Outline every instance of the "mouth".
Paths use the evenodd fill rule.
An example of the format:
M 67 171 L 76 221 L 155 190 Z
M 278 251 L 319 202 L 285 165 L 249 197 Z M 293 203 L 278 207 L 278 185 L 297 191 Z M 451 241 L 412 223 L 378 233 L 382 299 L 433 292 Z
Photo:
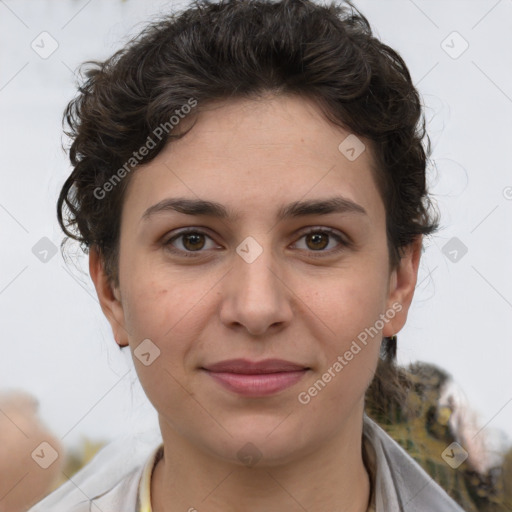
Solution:
M 254 397 L 272 395 L 292 386 L 304 377 L 310 368 L 303 365 L 284 360 L 272 359 L 256 362 L 243 359 L 233 359 L 206 366 L 200 369 L 205 372 L 224 388 L 239 395 Z

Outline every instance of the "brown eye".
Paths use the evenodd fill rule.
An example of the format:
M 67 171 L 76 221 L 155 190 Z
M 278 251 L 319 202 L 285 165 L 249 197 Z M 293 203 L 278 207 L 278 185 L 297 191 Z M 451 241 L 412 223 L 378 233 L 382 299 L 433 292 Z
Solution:
M 327 228 L 312 228 L 301 236 L 300 240 L 304 239 L 305 243 L 305 247 L 299 247 L 299 249 L 303 249 L 311 253 L 321 253 L 317 255 L 313 254 L 315 256 L 332 255 L 342 250 L 350 245 L 339 233 Z M 328 245 L 334 246 L 329 249 L 325 250 L 330 246 Z M 296 242 L 296 245 L 300 242 Z
M 204 235 L 200 233 L 188 233 L 190 234 L 181 235 L 183 238 L 183 246 L 188 250 L 195 251 L 201 249 L 204 245 Z
M 207 239 L 212 240 L 206 233 L 196 229 L 190 229 L 188 230 L 179 232 L 179 233 L 163 242 L 165 248 L 174 253 L 184 256 L 195 256 L 197 255 L 192 253 L 198 253 L 197 256 L 201 255 L 207 249 L 215 248 L 215 244 L 213 244 L 209 247 L 207 247 Z
M 311 234 L 306 235 L 307 245 L 310 241 L 312 245 L 308 245 L 311 248 L 317 250 L 319 249 L 322 250 L 328 245 L 329 236 L 324 233 L 315 232 Z

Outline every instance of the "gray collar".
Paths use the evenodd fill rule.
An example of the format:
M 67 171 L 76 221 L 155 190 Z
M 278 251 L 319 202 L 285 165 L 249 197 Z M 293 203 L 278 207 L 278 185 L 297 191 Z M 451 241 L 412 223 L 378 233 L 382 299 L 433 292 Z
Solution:
M 374 421 L 365 414 L 363 426 L 363 434 L 368 440 L 374 451 L 376 470 L 375 495 L 376 512 L 430 512 L 434 510 L 441 512 L 464 512 L 462 508 L 453 500 L 447 494 L 400 445 L 396 442 Z

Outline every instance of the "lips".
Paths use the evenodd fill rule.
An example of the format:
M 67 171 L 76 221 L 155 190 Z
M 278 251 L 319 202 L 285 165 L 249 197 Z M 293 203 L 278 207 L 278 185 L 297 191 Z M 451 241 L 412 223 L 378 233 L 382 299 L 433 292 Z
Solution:
M 274 394 L 292 386 L 304 377 L 309 368 L 292 362 L 278 359 L 268 359 L 263 361 L 255 362 L 243 359 L 233 359 L 216 363 L 202 368 L 215 382 L 231 392 L 248 397 L 260 397 Z
M 258 374 L 288 372 L 299 371 L 308 369 L 308 367 L 288 361 L 280 359 L 267 359 L 262 361 L 256 362 L 244 359 L 233 359 L 222 361 L 205 367 L 203 368 L 211 372 L 228 373 L 235 373 L 251 375 Z

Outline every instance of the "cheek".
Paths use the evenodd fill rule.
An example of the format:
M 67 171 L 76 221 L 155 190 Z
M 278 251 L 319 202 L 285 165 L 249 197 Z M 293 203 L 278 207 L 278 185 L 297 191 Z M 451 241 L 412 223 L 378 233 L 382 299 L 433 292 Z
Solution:
M 308 387 L 300 389 L 312 398 L 307 408 L 310 413 L 324 418 L 325 425 L 333 425 L 342 420 L 352 409 L 360 404 L 366 390 L 373 379 L 379 357 L 382 336 L 381 329 L 376 329 L 376 324 L 383 312 L 384 296 L 368 288 L 348 285 L 342 289 L 336 288 L 330 289 L 331 300 L 327 299 L 325 294 L 316 304 L 316 308 L 323 323 L 328 326 L 327 336 L 316 333 L 322 362 L 317 369 L 317 376 L 309 382 Z
M 120 263 L 120 278 L 122 286 L 122 291 L 124 318 L 130 337 L 130 342 L 136 343 L 145 338 L 154 339 L 157 343 L 161 343 L 166 333 L 172 334 L 172 330 L 180 327 L 181 323 L 186 324 L 194 313 L 194 309 L 204 292 L 197 282 L 183 282 L 183 274 L 177 269 L 173 269 L 160 258 L 158 254 L 148 254 L 138 250 L 127 250 L 129 245 L 128 241 Z
M 200 286 L 197 278 L 183 282 L 183 278 L 163 272 L 158 276 L 140 273 L 133 273 L 130 281 L 126 283 L 123 304 L 126 327 L 128 331 L 131 349 L 133 353 L 144 339 L 149 339 L 159 348 L 159 358 L 151 368 L 150 376 L 146 375 L 145 367 L 135 359 L 137 370 L 142 381 L 147 382 L 159 367 L 161 373 L 167 371 L 181 381 L 186 375 L 192 360 L 190 354 L 198 350 L 202 332 L 206 329 L 206 324 L 211 321 L 211 311 L 207 310 L 211 296 L 207 292 L 214 286 Z
M 315 336 L 321 345 L 322 353 L 320 373 L 326 377 L 321 380 L 332 382 L 328 387 L 332 390 L 324 395 L 326 400 L 340 401 L 340 396 L 359 396 L 366 388 L 373 376 L 378 359 L 382 337 L 383 320 L 382 316 L 385 312 L 387 293 L 386 271 L 382 266 L 382 272 L 369 269 L 365 272 L 348 272 L 343 276 L 339 276 L 321 291 L 310 292 L 307 298 L 309 309 L 317 319 L 316 324 L 323 325 L 322 332 L 316 332 Z
M 161 281 L 151 281 L 147 282 L 139 281 L 129 288 L 124 304 L 125 320 L 133 341 L 141 337 L 153 338 L 159 342 L 163 342 L 166 337 L 173 337 L 173 331 L 180 331 L 193 320 L 197 320 L 197 310 L 200 294 L 184 293 L 182 287 L 166 285 Z
M 171 297 L 169 290 L 155 283 L 146 283 L 140 280 L 130 283 L 123 296 L 123 306 L 126 325 L 130 335 L 130 341 L 136 343 L 141 337 L 146 338 L 155 339 L 159 338 L 161 331 L 164 326 L 162 320 L 167 316 L 163 312 L 172 305 L 168 304 Z
M 200 329 L 193 317 L 194 305 L 190 294 L 181 293 L 176 287 L 165 286 L 161 281 L 146 281 L 134 278 L 125 292 L 126 298 L 124 305 L 126 326 L 129 333 L 129 343 L 137 374 L 148 398 L 157 410 L 161 411 L 167 408 L 180 409 L 189 402 L 185 389 L 189 388 L 187 382 L 186 363 L 187 355 L 193 346 L 193 340 L 198 338 L 196 330 Z M 157 347 L 156 350 L 150 343 L 149 350 L 143 350 L 150 353 L 150 360 L 148 365 L 137 355 L 143 353 L 139 347 L 144 346 L 140 343 L 147 338 Z
M 360 273 L 349 271 L 345 274 L 329 281 L 328 286 L 310 293 L 305 302 L 325 323 L 333 333 L 338 334 L 345 340 L 357 337 L 360 332 L 374 325 L 384 311 L 387 297 L 387 284 L 385 272 L 380 273 L 369 270 Z

